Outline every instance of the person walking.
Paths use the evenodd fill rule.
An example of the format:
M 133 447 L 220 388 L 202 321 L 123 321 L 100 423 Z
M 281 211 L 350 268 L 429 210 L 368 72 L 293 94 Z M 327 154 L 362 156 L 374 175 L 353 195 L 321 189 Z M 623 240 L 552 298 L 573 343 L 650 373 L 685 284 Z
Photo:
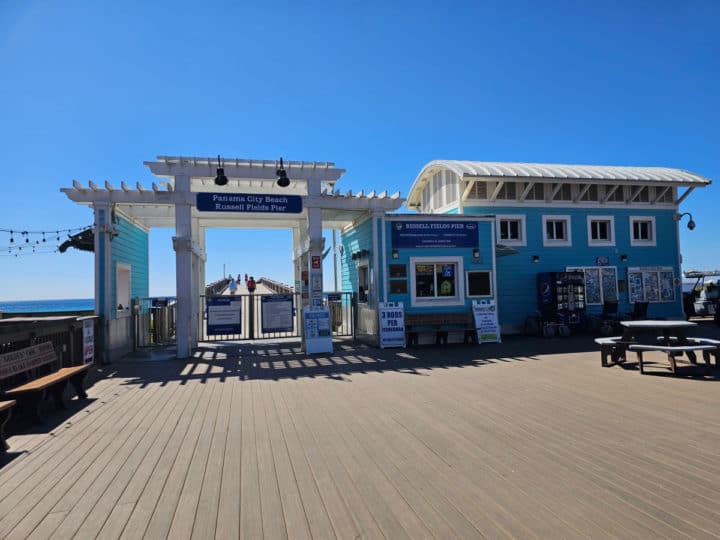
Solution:
M 254 293 L 256 288 L 256 283 L 253 276 L 250 276 L 249 280 L 247 282 L 246 286 L 248 290 L 249 293 Z
M 231 278 L 231 280 L 229 284 L 229 289 L 230 295 L 235 295 L 235 294 L 237 290 L 237 283 L 235 279 L 233 278 Z

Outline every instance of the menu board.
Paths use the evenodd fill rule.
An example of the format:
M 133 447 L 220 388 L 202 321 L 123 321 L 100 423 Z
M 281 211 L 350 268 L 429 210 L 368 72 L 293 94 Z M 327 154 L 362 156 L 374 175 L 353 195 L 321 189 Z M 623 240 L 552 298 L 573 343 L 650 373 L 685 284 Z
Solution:
M 618 301 L 617 278 L 617 271 L 616 267 L 602 267 L 601 272 L 603 300 L 606 302 L 611 301 Z
M 630 303 L 641 302 L 671 302 L 675 301 L 675 275 L 672 267 L 632 267 L 628 269 L 628 295 Z
M 586 303 L 589 304 L 603 304 L 602 296 L 602 292 L 600 278 L 600 268 L 597 267 L 584 268 Z
M 644 300 L 642 276 L 642 272 L 632 272 L 628 269 L 628 295 L 630 303 L 643 302 Z
M 483 300 L 479 301 L 473 301 L 473 311 L 478 343 L 493 342 L 501 342 L 500 330 L 498 320 L 496 306 L 494 300 Z
M 660 294 L 659 293 L 659 280 L 657 272 L 642 272 L 643 280 L 643 286 L 645 294 L 645 301 L 650 302 L 655 302 L 659 301 Z
M 674 301 L 675 297 L 674 272 L 670 271 L 662 271 L 659 273 L 660 285 L 660 297 L 661 301 L 666 302 L 670 302 Z
M 402 302 L 379 303 L 380 348 L 397 347 L 405 347 L 405 341 L 404 312 L 404 307 Z

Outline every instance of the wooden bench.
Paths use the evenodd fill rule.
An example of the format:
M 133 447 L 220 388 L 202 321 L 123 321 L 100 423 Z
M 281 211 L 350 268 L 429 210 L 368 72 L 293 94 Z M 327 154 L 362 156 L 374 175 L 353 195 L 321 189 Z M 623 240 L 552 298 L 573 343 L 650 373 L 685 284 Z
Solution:
M 621 343 L 622 336 L 608 336 L 610 337 L 597 338 L 593 341 L 601 346 L 601 363 L 602 367 L 607 367 L 625 361 L 625 344 Z M 608 363 L 608 357 L 613 361 Z
M 714 347 L 714 349 L 703 350 L 703 359 L 707 365 L 712 355 L 715 359 L 715 367 L 720 367 L 720 340 L 718 340 L 707 338 L 691 337 L 686 339 L 687 342 L 694 345 L 709 345 Z M 662 336 L 658 337 L 658 341 L 669 341 L 675 343 L 679 339 L 676 337 L 670 337 L 666 338 Z
M 418 334 L 426 331 L 435 332 L 436 344 L 447 344 L 448 337 L 448 333 L 452 331 L 463 331 L 464 343 L 474 343 L 476 340 L 476 331 L 473 316 L 471 312 L 453 312 L 451 313 L 405 313 L 404 318 L 405 328 L 408 345 L 418 345 Z
M 91 364 L 58 368 L 60 362 L 51 342 L 45 342 L 40 344 L 0 355 L 0 382 L 5 382 L 2 397 L 17 400 L 19 406 L 24 410 L 28 410 L 34 423 L 40 423 L 40 404 L 49 393 L 53 398 L 57 409 L 65 409 L 62 397 L 68 380 L 72 385 L 78 398 L 83 399 L 88 397 L 83 388 L 83 380 Z
M 0 401 L 0 454 L 6 451 L 8 448 L 4 433 L 4 427 L 10 417 L 12 407 L 16 404 L 16 400 L 10 400 L 8 401 Z
M 698 351 L 702 351 L 704 356 L 704 360 L 708 366 L 710 365 L 708 357 L 704 353 L 707 351 L 717 350 L 717 346 L 713 345 L 699 345 L 695 344 L 679 345 L 657 344 L 659 345 L 634 344 L 630 344 L 627 349 L 636 352 L 638 358 L 640 373 L 644 373 L 643 352 L 650 351 L 658 351 L 666 353 L 670 364 L 672 373 L 676 374 L 676 354 L 690 353 Z

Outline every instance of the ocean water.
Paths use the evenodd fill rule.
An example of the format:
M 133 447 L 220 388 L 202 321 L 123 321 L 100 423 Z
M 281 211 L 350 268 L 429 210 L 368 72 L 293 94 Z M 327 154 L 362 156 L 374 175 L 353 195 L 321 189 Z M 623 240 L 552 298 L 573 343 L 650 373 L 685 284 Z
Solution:
M 0 301 L 0 311 L 8 313 L 30 313 L 59 312 L 92 311 L 94 308 L 94 299 L 91 298 L 87 299 L 73 299 L 39 300 L 5 301 Z

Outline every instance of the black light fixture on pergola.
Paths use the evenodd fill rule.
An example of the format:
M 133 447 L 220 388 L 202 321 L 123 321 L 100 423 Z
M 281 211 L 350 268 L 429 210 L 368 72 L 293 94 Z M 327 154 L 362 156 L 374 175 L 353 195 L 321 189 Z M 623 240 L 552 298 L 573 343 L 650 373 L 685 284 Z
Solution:
M 223 166 L 222 165 L 220 156 L 219 154 L 217 159 L 218 165 L 216 172 L 216 176 L 214 181 L 216 185 L 220 186 L 224 186 L 228 184 L 228 179 L 225 175 Z
M 280 163 L 279 167 L 276 172 L 277 176 L 278 176 L 277 183 L 278 186 L 284 188 L 289 186 L 290 181 L 284 168 L 283 159 L 281 156 Z

